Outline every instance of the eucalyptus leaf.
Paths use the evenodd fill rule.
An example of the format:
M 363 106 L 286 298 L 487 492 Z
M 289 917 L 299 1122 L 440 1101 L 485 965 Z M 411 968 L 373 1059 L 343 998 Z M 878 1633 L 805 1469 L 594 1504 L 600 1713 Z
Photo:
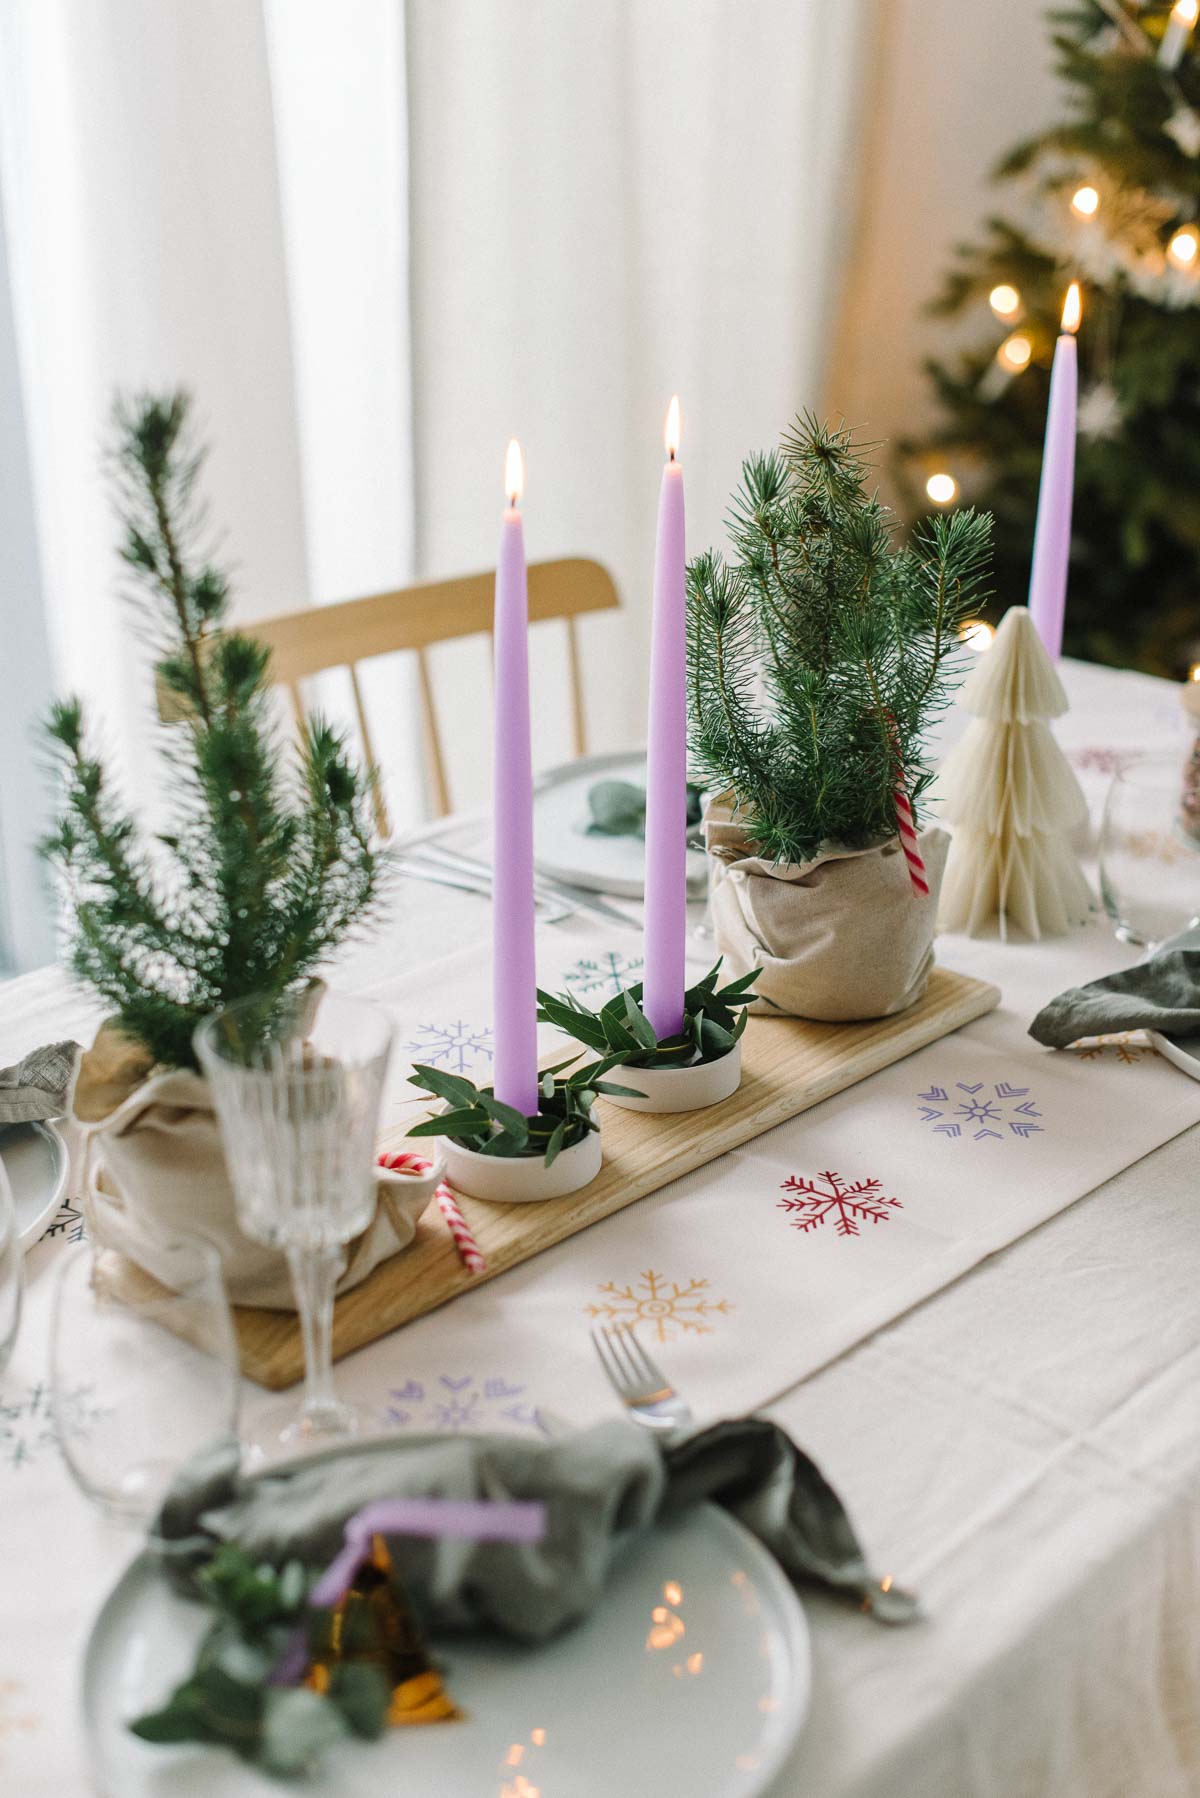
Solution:
M 282 1777 L 293 1777 L 311 1769 L 327 1749 L 347 1735 L 348 1726 L 338 1707 L 327 1698 L 303 1687 L 293 1688 L 271 1688 L 262 1721 L 260 1746 L 257 1758 L 267 1771 Z

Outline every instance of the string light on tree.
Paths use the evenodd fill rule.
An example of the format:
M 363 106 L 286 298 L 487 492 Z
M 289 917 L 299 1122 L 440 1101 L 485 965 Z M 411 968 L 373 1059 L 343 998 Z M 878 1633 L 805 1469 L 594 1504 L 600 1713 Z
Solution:
M 939 471 L 930 475 L 926 483 L 926 492 L 930 500 L 939 505 L 947 505 L 953 502 L 958 492 L 958 484 L 952 475 L 944 471 Z
M 982 620 L 966 620 L 960 628 L 959 637 L 964 646 L 977 653 L 985 652 L 990 647 L 995 635 L 994 627 Z
M 1028 336 L 1020 332 L 1015 332 L 1005 339 L 997 352 L 997 359 L 1006 370 L 1013 373 L 1020 372 L 1028 365 L 1032 355 L 1032 343 Z
M 1021 312 L 1022 306 L 1020 291 L 1010 283 L 1001 283 L 994 287 L 989 294 L 989 304 L 994 314 L 1002 320 L 1015 320 Z
M 1158 59 L 1160 67 L 1170 70 L 1177 69 L 1200 15 L 1200 0 L 1176 0 L 1169 17 L 1166 29 L 1160 47 Z
M 1186 226 L 1175 232 L 1168 245 L 1167 253 L 1170 260 L 1177 268 L 1184 269 L 1189 268 L 1195 263 L 1200 246 L 1200 238 L 1195 227 Z
M 1088 219 L 1094 217 L 1099 209 L 1100 197 L 1096 187 L 1089 185 L 1085 185 L 1078 188 L 1071 199 L 1071 207 L 1078 217 Z

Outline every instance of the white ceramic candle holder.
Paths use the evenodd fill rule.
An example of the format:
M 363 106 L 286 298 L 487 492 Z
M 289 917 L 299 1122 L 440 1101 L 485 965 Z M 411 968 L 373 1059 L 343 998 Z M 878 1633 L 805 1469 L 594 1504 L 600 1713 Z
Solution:
M 580 1141 L 562 1150 L 548 1168 L 542 1156 L 492 1157 L 459 1146 L 448 1139 L 441 1139 L 449 1185 L 470 1197 L 502 1204 L 528 1203 L 565 1196 L 588 1185 L 600 1171 L 602 1160 L 600 1132 L 590 1130 Z
M 684 1112 L 706 1108 L 729 1098 L 740 1087 L 742 1068 L 740 1040 L 719 1060 L 698 1062 L 689 1066 L 654 1068 L 623 1066 L 613 1072 L 612 1080 L 624 1086 L 638 1089 L 643 1096 L 634 1098 L 605 1094 L 606 1103 L 628 1110 L 662 1114 Z

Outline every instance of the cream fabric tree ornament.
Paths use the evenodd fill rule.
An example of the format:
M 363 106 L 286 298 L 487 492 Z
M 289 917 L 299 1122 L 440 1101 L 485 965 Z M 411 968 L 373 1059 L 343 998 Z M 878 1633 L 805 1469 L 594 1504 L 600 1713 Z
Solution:
M 955 826 L 942 892 L 938 927 L 976 935 L 995 917 L 1003 940 L 1013 926 L 1034 940 L 1063 933 L 1086 920 L 1092 896 L 1071 846 L 1071 834 L 1088 817 L 1085 797 L 1046 720 L 1063 714 L 1069 708 L 1066 694 L 1026 607 L 1008 610 L 991 645 L 965 684 L 960 701 L 974 719 L 944 763 L 937 785 L 946 819 Z

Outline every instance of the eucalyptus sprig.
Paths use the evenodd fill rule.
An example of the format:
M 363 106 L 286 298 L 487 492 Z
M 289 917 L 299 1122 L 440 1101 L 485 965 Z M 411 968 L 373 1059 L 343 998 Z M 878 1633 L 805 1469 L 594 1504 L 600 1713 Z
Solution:
M 606 1067 L 676 1068 L 717 1061 L 729 1053 L 745 1030 L 757 969 L 719 989 L 717 983 L 721 965 L 720 960 L 703 979 L 684 993 L 684 1031 L 661 1042 L 643 1009 L 643 984 L 635 983 L 594 1012 L 569 993 L 556 996 L 539 989 L 539 1021 L 552 1023 L 566 1034 L 604 1055 Z
M 571 1059 L 541 1072 L 539 1086 L 539 1111 L 529 1118 L 496 1098 L 491 1087 L 480 1088 L 466 1078 L 424 1065 L 415 1065 L 410 1083 L 446 1101 L 450 1108 L 408 1130 L 409 1137 L 446 1137 L 464 1149 L 496 1158 L 540 1157 L 549 1168 L 564 1149 L 570 1148 L 600 1127 L 591 1112 L 597 1095 L 642 1097 L 631 1089 L 605 1082 L 602 1076 L 624 1058 L 613 1055 L 564 1073 L 574 1065 Z
M 193 1668 L 159 1709 L 136 1718 L 129 1727 L 142 1741 L 158 1744 L 198 1743 L 229 1748 L 241 1758 L 278 1777 L 296 1776 L 312 1769 L 326 1748 L 350 1735 L 374 1740 L 383 1730 L 391 1695 L 386 1678 L 377 1667 L 346 1661 L 335 1667 L 327 1692 L 275 1683 L 276 1670 L 297 1629 L 306 1627 L 309 1593 L 318 1573 L 293 1559 L 278 1569 L 255 1560 L 235 1545 L 222 1545 L 197 1578 L 198 1595 L 218 1613 L 201 1642 Z

